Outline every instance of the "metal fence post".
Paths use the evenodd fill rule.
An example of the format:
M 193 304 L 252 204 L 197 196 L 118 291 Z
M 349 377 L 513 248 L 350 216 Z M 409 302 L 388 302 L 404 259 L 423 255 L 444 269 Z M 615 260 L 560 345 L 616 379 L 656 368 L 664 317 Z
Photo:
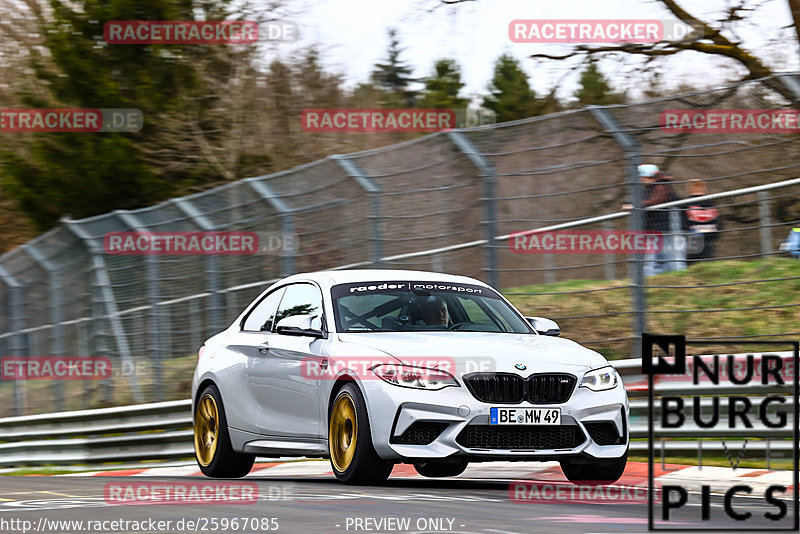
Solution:
M 681 220 L 683 215 L 681 208 L 673 208 L 669 210 L 669 215 L 671 239 L 670 262 L 669 271 L 686 269 L 687 265 L 686 263 L 687 243 L 686 237 L 683 232 L 683 225 Z
M 48 292 L 50 319 L 52 326 L 52 335 L 50 349 L 52 356 L 64 356 L 64 350 L 61 308 L 61 293 L 63 289 L 58 268 L 55 264 L 46 258 L 33 242 L 22 244 L 22 248 L 48 275 Z M 58 410 L 65 410 L 64 385 L 61 380 L 56 380 L 54 386 L 54 400 Z
M 544 265 L 546 270 L 544 271 L 545 277 L 545 283 L 550 284 L 555 283 L 556 279 L 555 272 L 555 258 L 553 254 L 543 254 Z
M 482 154 L 468 138 L 458 131 L 449 131 L 446 135 L 479 171 L 479 178 L 483 181 L 484 193 L 483 201 L 485 221 L 483 222 L 484 228 L 484 238 L 486 242 L 484 246 L 484 270 L 487 274 L 488 282 L 492 287 L 499 287 L 499 274 L 497 268 L 497 260 L 494 241 L 497 235 L 495 228 L 496 224 L 495 199 L 496 170 L 492 162 Z
M 761 244 L 761 253 L 762 257 L 768 257 L 772 252 L 772 234 L 770 200 L 770 195 L 768 191 L 758 191 L 759 205 L 759 212 L 760 228 L 759 228 Z
M 641 151 L 638 143 L 616 119 L 607 108 L 590 106 L 589 112 L 624 150 L 624 155 L 627 163 L 626 167 L 628 182 L 628 188 L 633 208 L 629 228 L 634 231 L 644 231 L 644 214 L 642 208 L 642 189 L 638 173 L 638 166 L 641 161 Z M 646 329 L 646 299 L 644 281 L 644 256 L 638 253 L 633 260 L 630 271 L 633 287 L 633 307 L 634 315 L 632 327 L 636 339 L 632 347 L 632 355 L 636 358 L 641 358 L 641 335 Z
M 369 213 L 368 217 L 370 220 L 372 248 L 371 254 L 372 258 L 372 263 L 375 268 L 381 268 L 383 255 L 382 234 L 381 197 L 382 190 L 379 185 L 370 178 L 364 172 L 355 162 L 343 155 L 334 155 L 329 158 L 339 165 L 349 176 L 353 178 L 362 189 L 367 193 L 369 201 Z
M 202 332 L 202 324 L 199 319 L 200 315 L 200 309 L 198 299 L 193 298 L 188 301 L 189 315 L 189 333 L 191 346 L 193 350 L 199 350 L 203 341 L 201 336 L 199 337 L 200 332 Z
M 78 348 L 79 354 L 90 354 L 91 346 L 90 348 L 89 333 L 89 319 L 80 319 L 75 325 L 76 344 Z M 84 396 L 88 399 L 91 390 L 90 381 L 84 381 Z
M 604 267 L 606 280 L 615 280 L 616 276 L 615 262 L 614 255 L 610 253 L 606 253 L 604 256 L 605 263 Z M 613 231 L 613 225 L 611 221 L 603 221 L 602 227 L 604 231 L 609 232 Z
M 22 285 L 4 268 L 0 264 L 0 279 L 8 289 L 8 310 L 10 331 L 14 333 L 9 344 L 11 356 L 23 357 L 28 355 L 23 327 Z M 17 416 L 24 415 L 26 411 L 26 393 L 24 381 L 15 379 L 13 383 L 13 414 Z
M 130 348 L 119 314 L 114 296 L 108 271 L 100 245 L 77 222 L 64 217 L 61 221 L 66 229 L 72 232 L 86 247 L 92 259 L 92 269 L 97 293 L 95 297 L 96 301 L 92 308 L 96 319 L 107 319 L 110 324 L 113 336 L 116 342 L 120 357 L 122 363 L 128 363 L 130 369 L 135 369 L 135 365 L 132 359 Z M 134 400 L 138 403 L 144 402 L 142 394 L 135 374 L 131 374 L 128 380 Z M 111 384 L 106 391 L 110 392 Z M 100 315 L 105 311 L 105 316 Z
M 219 261 L 217 255 L 211 254 L 205 256 L 205 264 L 206 286 L 207 290 L 210 295 L 208 310 L 209 312 L 206 334 L 210 336 L 218 332 L 222 326 L 221 311 L 222 307 L 220 294 L 221 286 L 219 279 Z M 176 198 L 169 201 L 176 207 L 194 224 L 203 231 L 212 231 L 216 230 L 216 226 L 185 198 Z
M 162 381 L 162 359 L 165 354 L 163 339 L 162 323 L 159 303 L 160 299 L 158 283 L 159 277 L 158 264 L 155 256 L 147 253 L 144 257 L 145 267 L 145 277 L 147 281 L 147 299 L 149 308 L 148 313 L 149 318 L 147 330 L 148 350 L 152 357 L 152 364 L 154 389 L 154 400 L 159 401 L 163 399 L 164 391 Z M 140 233 L 146 232 L 145 228 L 133 213 L 117 210 L 112 213 L 126 225 L 133 230 Z M 135 365 L 131 370 L 132 374 L 136 372 L 137 367 Z
M 222 291 L 225 295 L 224 300 L 225 300 L 227 313 L 231 314 L 236 313 L 237 308 L 235 300 L 235 296 L 233 292 L 227 289 Z
M 278 212 L 281 222 L 281 230 L 284 234 L 291 235 L 295 233 L 294 220 L 294 210 L 269 187 L 264 182 L 259 180 L 259 178 L 250 178 L 243 180 L 249 185 L 266 201 Z M 288 252 L 284 251 L 283 257 L 282 276 L 288 276 L 295 273 L 294 256 L 295 252 Z

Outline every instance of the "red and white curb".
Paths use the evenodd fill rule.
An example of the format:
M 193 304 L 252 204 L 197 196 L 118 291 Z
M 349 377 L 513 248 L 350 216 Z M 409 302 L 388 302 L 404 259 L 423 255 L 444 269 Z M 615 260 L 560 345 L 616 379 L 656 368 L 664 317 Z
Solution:
M 657 485 L 672 484 L 690 486 L 711 485 L 711 492 L 724 491 L 736 483 L 748 485 L 756 492 L 775 484 L 785 485 L 788 489 L 787 494 L 791 494 L 793 487 L 793 473 L 789 471 L 775 471 L 756 469 L 703 466 L 703 467 L 668 464 L 663 467 L 659 464 L 653 468 Z M 457 477 L 462 479 L 499 480 L 524 480 L 559 483 L 566 481 L 557 462 L 530 463 L 520 462 L 489 462 L 470 465 L 465 472 Z M 309 460 L 256 463 L 246 478 L 252 479 L 267 478 L 333 478 L 329 461 Z M 87 472 L 62 475 L 57 476 L 153 477 L 198 477 L 203 476 L 195 463 L 191 465 Z M 629 462 L 623 475 L 618 484 L 623 485 L 640 486 L 647 485 L 648 465 L 641 462 Z M 390 476 L 404 478 L 422 478 L 410 464 L 397 464 Z

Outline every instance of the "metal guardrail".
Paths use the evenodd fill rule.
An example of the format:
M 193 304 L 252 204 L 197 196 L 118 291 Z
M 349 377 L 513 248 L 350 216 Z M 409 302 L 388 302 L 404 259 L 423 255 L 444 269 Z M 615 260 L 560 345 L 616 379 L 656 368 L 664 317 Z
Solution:
M 20 467 L 36 465 L 69 465 L 142 460 L 180 459 L 193 457 L 191 399 L 109 408 L 13 417 L 0 419 L 0 467 Z M 631 399 L 631 438 L 635 440 L 648 438 L 646 390 L 635 386 L 644 380 L 641 369 L 641 359 L 611 361 L 626 383 Z M 733 438 L 769 438 L 764 441 L 748 441 L 747 450 L 777 457 L 791 457 L 792 443 L 783 439 L 792 435 L 785 430 L 756 426 L 742 431 L 726 431 L 725 436 Z M 699 440 L 675 440 L 656 445 L 657 450 L 672 454 L 697 455 Z M 714 430 L 685 427 L 675 431 L 665 429 L 656 433 L 656 438 L 685 437 L 714 437 Z M 747 386 L 746 395 L 791 393 L 791 387 L 762 386 Z M 691 395 L 723 394 L 733 392 L 731 387 L 708 385 L 692 386 Z M 709 453 L 722 453 L 731 449 L 731 442 L 716 441 L 702 441 L 702 451 Z M 658 386 L 658 394 L 687 395 L 686 385 L 668 384 Z M 631 441 L 631 453 L 644 454 L 648 451 L 647 441 Z M 720 413 L 728 413 L 724 402 Z M 735 392 L 742 393 L 742 386 L 736 386 Z M 687 405 L 686 412 L 691 413 L 692 405 Z
M 174 401 L 90 410 L 63 412 L 0 419 L 0 466 L 59 465 L 138 460 L 186 458 L 193 456 L 191 400 Z

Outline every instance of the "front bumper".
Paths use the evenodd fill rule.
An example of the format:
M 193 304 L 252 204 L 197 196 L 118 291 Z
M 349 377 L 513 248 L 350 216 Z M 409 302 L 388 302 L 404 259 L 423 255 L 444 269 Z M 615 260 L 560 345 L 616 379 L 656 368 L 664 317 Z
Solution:
M 619 458 L 625 454 L 629 442 L 628 399 L 622 383 L 610 391 L 596 392 L 577 387 L 568 401 L 561 404 L 533 404 L 526 402 L 512 405 L 484 403 L 474 398 L 465 386 L 446 388 L 437 392 L 398 387 L 378 380 L 362 381 L 370 421 L 373 444 L 378 454 L 384 459 L 399 461 L 466 457 L 471 461 L 502 460 L 553 460 L 570 456 L 603 459 Z M 489 427 L 489 409 L 495 406 L 522 408 L 561 408 L 562 426 L 574 425 L 577 438 L 568 446 L 551 444 L 558 441 L 543 439 L 538 447 L 519 446 L 519 440 L 510 448 L 497 448 L 497 439 L 481 447 L 480 438 L 466 440 L 465 429 L 472 425 Z M 419 422 L 441 423 L 442 430 L 432 442 L 425 444 L 407 444 L 395 442 L 412 425 Z M 617 445 L 600 445 L 593 439 L 586 423 L 612 422 L 620 438 Z M 493 433 L 499 426 L 494 425 L 489 429 L 473 429 L 474 434 L 481 436 Z M 522 425 L 502 426 L 502 429 L 514 429 L 524 429 Z M 548 432 L 555 427 L 545 427 L 544 431 Z M 581 434 L 584 438 L 578 443 Z

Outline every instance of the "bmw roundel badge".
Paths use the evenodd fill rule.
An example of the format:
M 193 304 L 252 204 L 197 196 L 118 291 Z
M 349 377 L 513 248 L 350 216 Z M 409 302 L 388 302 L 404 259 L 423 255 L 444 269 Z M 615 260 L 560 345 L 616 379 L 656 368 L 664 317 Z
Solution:
M 518 370 L 526 370 L 527 367 L 523 364 L 517 363 L 519 364 L 515 364 L 515 368 Z

